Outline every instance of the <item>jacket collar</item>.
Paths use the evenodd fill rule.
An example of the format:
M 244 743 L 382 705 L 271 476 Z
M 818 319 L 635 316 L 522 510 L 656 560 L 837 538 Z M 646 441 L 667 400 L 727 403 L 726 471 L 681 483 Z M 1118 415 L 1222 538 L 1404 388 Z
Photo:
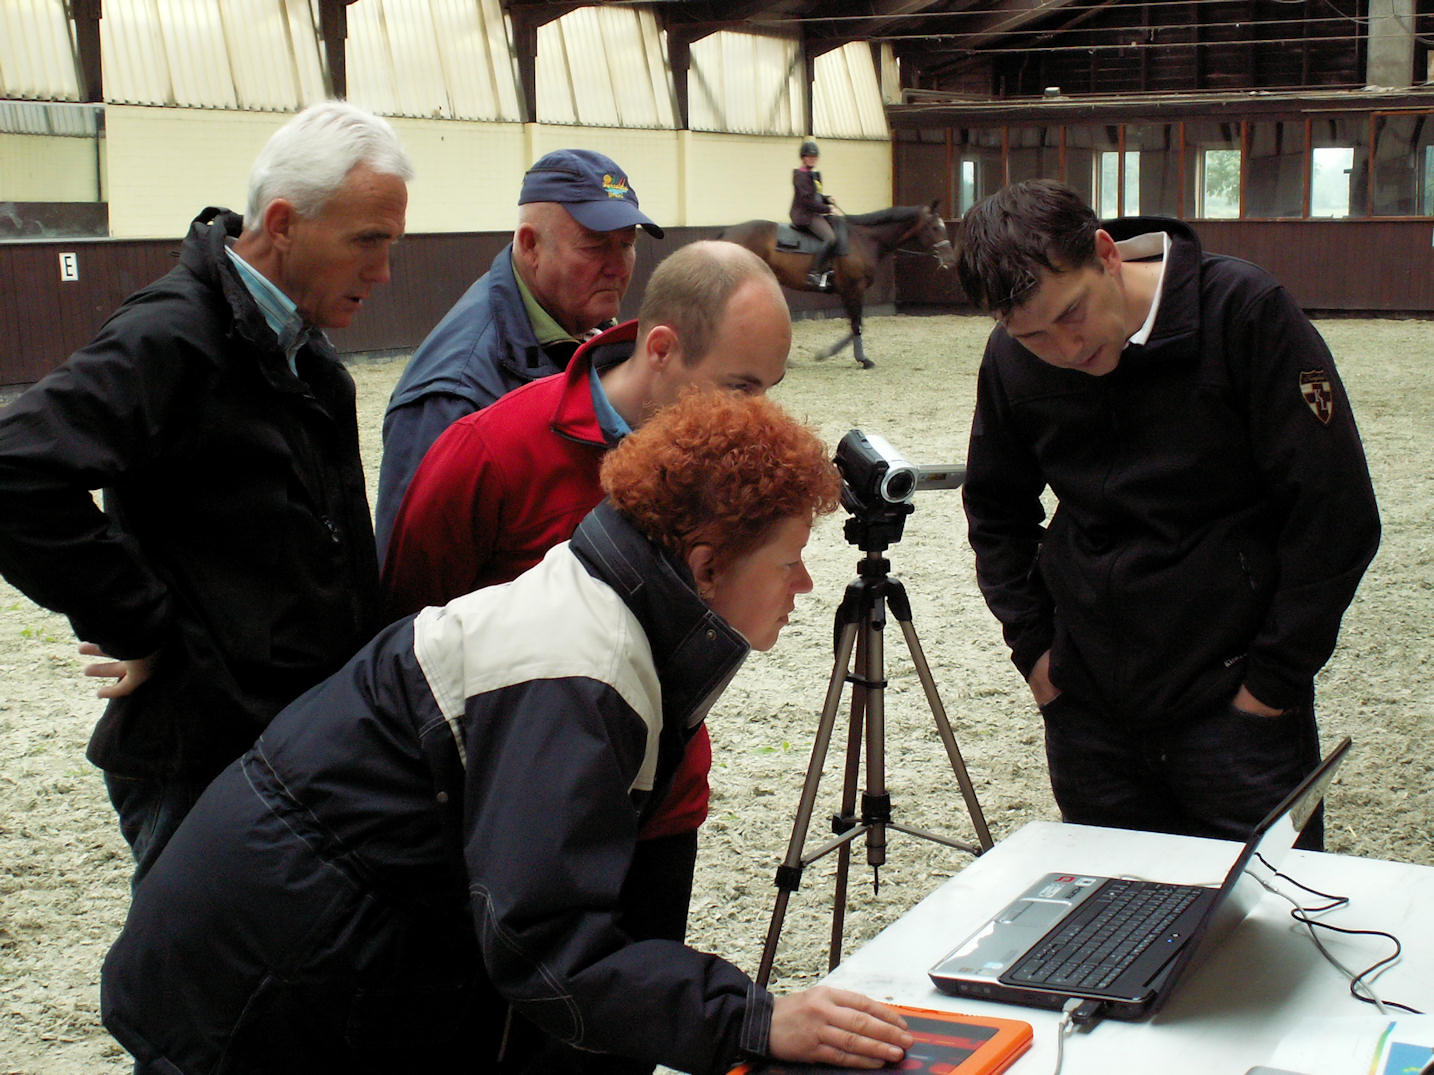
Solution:
M 1165 270 L 1160 307 L 1145 347 L 1155 349 L 1168 342 L 1198 335 L 1200 323 L 1200 266 L 1203 250 L 1196 234 L 1185 222 L 1174 219 L 1157 217 L 1129 217 L 1102 222 L 1101 226 L 1118 242 L 1153 232 L 1166 232 L 1172 239 Z
M 513 245 L 510 241 L 495 257 L 485 277 L 490 294 L 489 311 L 497 326 L 497 338 L 503 342 L 504 364 L 518 376 L 529 380 L 559 372 L 543 351 L 529 319 L 512 262 Z
M 607 441 L 596 417 L 589 374 L 592 368 L 601 370 L 630 358 L 635 348 L 638 323 L 634 320 L 616 326 L 587 341 L 574 355 L 563 374 L 564 383 L 552 417 L 551 428 L 560 435 L 576 442 L 607 446 Z
M 306 383 L 295 376 L 280 342 L 226 251 L 227 243 L 241 234 L 243 223 L 240 215 L 223 208 L 207 207 L 194 219 L 180 253 L 181 264 L 206 286 L 221 294 L 233 318 L 233 331 L 257 357 L 261 374 L 279 391 L 303 394 L 309 391 Z M 340 365 L 331 345 L 321 331 L 310 331 L 298 351 L 321 359 L 305 373 L 310 379 L 330 376 L 330 367 Z
M 749 650 L 746 640 L 699 599 L 690 571 L 677 558 L 655 546 L 608 501 L 603 501 L 581 522 L 569 546 L 590 574 L 612 587 L 636 617 L 646 633 L 661 686 L 664 724 L 687 728 L 698 723 L 743 662 Z

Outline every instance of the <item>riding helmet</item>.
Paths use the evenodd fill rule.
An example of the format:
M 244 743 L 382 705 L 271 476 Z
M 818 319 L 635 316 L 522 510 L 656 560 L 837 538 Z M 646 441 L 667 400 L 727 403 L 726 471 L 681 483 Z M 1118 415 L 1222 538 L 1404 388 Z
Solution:
M 803 157 L 808 156 L 819 156 L 819 150 L 815 141 L 807 140 L 802 143 L 799 152 L 799 156 Z

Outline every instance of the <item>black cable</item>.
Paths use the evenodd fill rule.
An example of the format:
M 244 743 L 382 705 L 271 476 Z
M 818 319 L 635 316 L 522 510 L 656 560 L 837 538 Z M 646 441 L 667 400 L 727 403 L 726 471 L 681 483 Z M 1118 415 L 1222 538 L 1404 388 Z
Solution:
M 1367 979 L 1380 970 L 1396 962 L 1402 954 L 1402 944 L 1396 936 L 1386 931 L 1346 928 L 1319 921 L 1310 916 L 1324 913 L 1350 905 L 1349 897 L 1329 894 L 1310 887 L 1273 868 L 1263 856 L 1257 853 L 1255 857 L 1271 871 L 1273 877 L 1281 879 L 1308 893 L 1329 902 L 1319 907 L 1301 907 L 1295 900 L 1262 881 L 1264 887 L 1294 904 L 1289 916 L 1306 927 L 1315 946 L 1327 960 L 1349 979 L 1349 993 L 1357 1000 L 1374 1006 L 1382 1012 L 1387 1008 L 1395 1008 L 1411 1014 L 1424 1014 L 1421 1010 L 1399 1002 L 1384 1000 L 1376 994 Z M 1370 936 L 1386 938 L 1394 945 L 1393 953 L 1357 973 L 1352 973 L 1341 965 L 1324 946 L 1315 933 L 1315 927 L 1350 936 Z

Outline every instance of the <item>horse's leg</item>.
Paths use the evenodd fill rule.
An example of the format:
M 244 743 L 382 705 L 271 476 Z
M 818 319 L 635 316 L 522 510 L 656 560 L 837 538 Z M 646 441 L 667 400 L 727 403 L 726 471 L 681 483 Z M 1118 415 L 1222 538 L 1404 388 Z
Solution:
M 837 354 L 853 341 L 854 336 L 849 333 L 827 349 L 821 352 L 816 356 L 817 360 L 823 360 Z
M 841 288 L 844 307 L 849 319 L 851 332 L 848 338 L 853 344 L 855 360 L 862 369 L 871 369 L 876 364 L 866 357 L 863 344 L 862 331 L 862 317 L 864 293 L 866 286 L 865 278 Z

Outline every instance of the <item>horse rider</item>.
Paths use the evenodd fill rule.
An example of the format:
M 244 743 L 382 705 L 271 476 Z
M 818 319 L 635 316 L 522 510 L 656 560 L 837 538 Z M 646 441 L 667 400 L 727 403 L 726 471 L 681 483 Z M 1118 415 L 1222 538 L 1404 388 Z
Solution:
M 838 240 L 832 217 L 840 213 L 832 196 L 823 193 L 821 175 L 815 170 L 819 155 L 818 145 L 812 140 L 806 140 L 800 147 L 801 167 L 793 170 L 794 194 L 789 216 L 793 226 L 811 233 L 825 244 L 816 253 L 807 277 L 808 286 L 821 291 L 833 291 L 832 272 L 824 267 L 836 248 Z

